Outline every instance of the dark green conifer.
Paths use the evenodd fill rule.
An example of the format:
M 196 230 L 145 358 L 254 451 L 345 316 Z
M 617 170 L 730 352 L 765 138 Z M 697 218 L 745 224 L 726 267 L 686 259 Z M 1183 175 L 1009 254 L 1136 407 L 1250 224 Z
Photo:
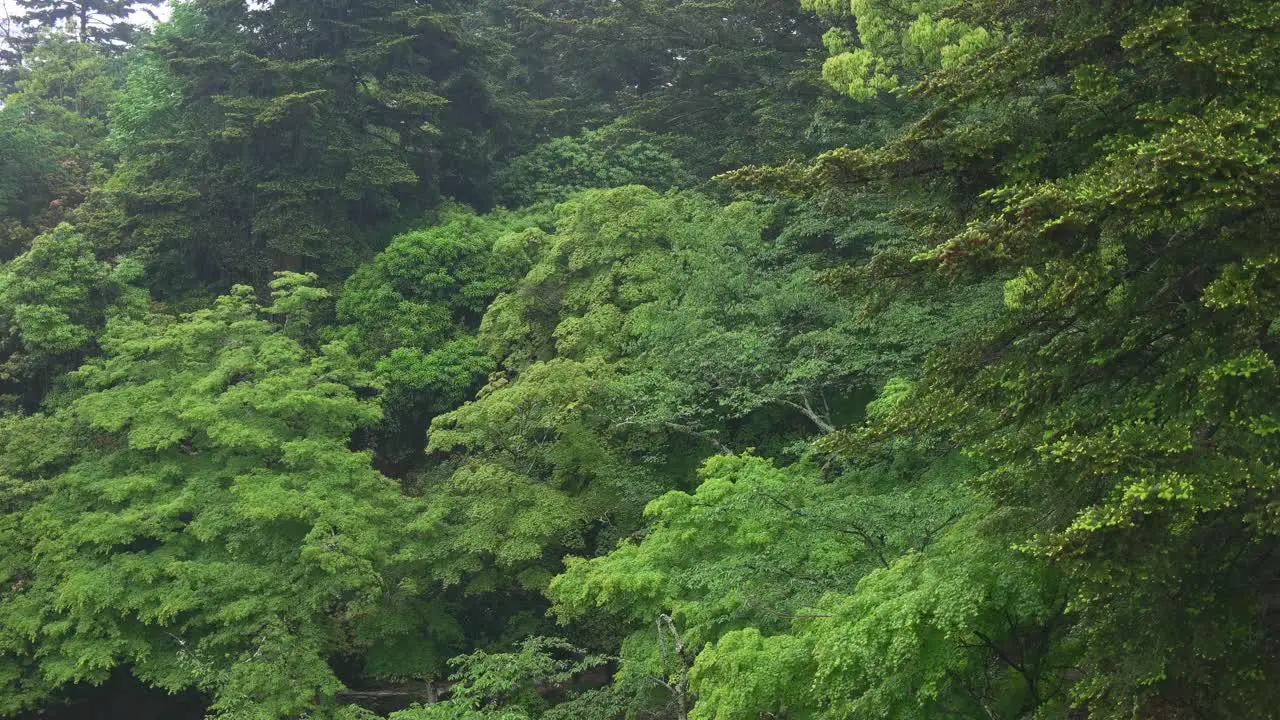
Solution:
M 156 16 L 151 7 L 159 4 L 158 0 L 15 0 L 16 5 L 24 11 L 18 22 L 28 29 L 56 28 L 68 31 L 82 43 L 92 43 L 119 48 L 129 44 L 133 41 L 138 25 L 138 21 L 146 17 L 156 20 Z

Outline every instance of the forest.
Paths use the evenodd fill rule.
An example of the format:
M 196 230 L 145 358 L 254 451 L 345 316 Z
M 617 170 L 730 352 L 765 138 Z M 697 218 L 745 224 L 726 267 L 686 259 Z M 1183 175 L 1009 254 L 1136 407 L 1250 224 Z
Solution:
M 1280 123 L 1280 5 L 1274 0 L 180 0 L 0 0 L 0 717 L 28 720 L 1230 720 L 1280 718 L 1280 245 Z

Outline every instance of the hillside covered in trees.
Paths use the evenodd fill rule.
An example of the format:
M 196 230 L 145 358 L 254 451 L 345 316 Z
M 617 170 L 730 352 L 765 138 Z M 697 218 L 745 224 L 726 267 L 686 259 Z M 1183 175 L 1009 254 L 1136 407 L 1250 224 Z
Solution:
M 261 720 L 1209 720 L 1280 717 L 1280 143 L 1280 6 L 1273 0 L 261 0 L 9 0 L 0 16 L 0 717 Z

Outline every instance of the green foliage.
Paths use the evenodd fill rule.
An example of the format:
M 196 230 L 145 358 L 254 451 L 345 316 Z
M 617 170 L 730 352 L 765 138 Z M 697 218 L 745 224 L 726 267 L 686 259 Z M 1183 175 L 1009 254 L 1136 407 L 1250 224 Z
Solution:
M 499 383 L 484 389 L 477 400 L 434 420 L 428 450 L 443 453 L 464 453 L 460 466 L 445 483 L 431 489 L 427 495 L 433 507 L 449 514 L 448 574 L 461 578 L 463 573 L 479 573 L 474 590 L 484 590 L 494 579 L 483 571 L 489 562 L 500 568 L 516 568 L 515 577 L 524 586 L 539 589 L 551 574 L 545 553 L 583 548 L 592 523 L 623 520 L 659 489 L 643 470 L 628 466 L 619 450 L 608 443 L 614 370 L 599 359 L 585 362 L 557 359 L 531 366 L 512 384 Z
M 479 49 L 444 10 L 402 0 L 331 3 L 276 3 L 261 9 L 237 2 L 203 1 L 180 4 L 137 60 L 116 111 L 120 120 L 113 140 L 123 156 L 97 207 L 98 233 L 125 247 L 148 251 L 155 289 L 171 296 L 190 289 L 192 282 L 222 287 L 239 280 L 266 281 L 271 270 L 332 272 L 352 267 L 370 251 L 382 226 L 416 214 L 444 194 L 483 199 L 477 184 L 504 132 L 504 119 L 486 82 L 487 66 Z M 343 27 L 341 32 L 313 35 L 306 28 Z
M 697 245 L 711 245 L 721 252 L 759 236 L 765 220 L 757 210 L 745 204 L 722 210 L 697 194 L 662 195 L 642 187 L 625 187 L 607 191 L 587 192 L 557 207 L 554 220 L 555 233 L 545 241 L 534 264 L 515 290 L 498 298 L 485 315 L 480 334 L 493 353 L 514 368 L 529 361 L 550 359 L 558 354 L 576 357 L 618 357 L 623 348 L 626 317 L 638 308 L 675 295 L 672 281 L 681 265 L 674 261 Z
M 24 250 L 33 233 L 30 227 L 36 217 L 45 211 L 51 201 L 45 198 L 53 194 L 50 179 L 57 171 L 57 164 L 47 151 L 52 140 L 47 133 L 37 129 L 11 124 L 4 113 L 0 110 L 0 214 L 0 257 L 8 259 Z
M 817 619 L 803 633 L 811 641 L 816 664 L 813 685 L 829 716 L 931 717 L 940 712 L 952 715 L 1020 718 L 1031 712 L 1060 713 L 1064 704 L 1062 675 L 1071 658 L 1062 628 L 1064 599 L 1053 573 L 1009 548 L 1010 537 L 998 521 L 969 517 L 950 530 L 927 551 L 909 556 L 864 578 L 849 597 L 828 596 L 821 605 L 831 616 Z
M 41 237 L 33 247 L 6 267 L 4 277 L 0 281 L 0 301 L 9 316 L 10 334 L 16 337 L 29 352 L 41 357 L 53 356 L 78 350 L 93 338 L 93 332 L 84 316 L 99 309 L 102 300 L 91 296 L 103 291 L 108 284 L 110 267 L 95 259 L 83 239 L 68 226 L 62 226 L 52 233 Z
M 0 386 L 29 407 L 39 402 L 57 374 L 73 367 L 92 346 L 111 312 L 135 312 L 145 305 L 145 294 L 130 284 L 141 273 L 137 264 L 125 260 L 114 266 L 96 259 L 86 238 L 66 224 L 36 238 L 30 249 L 0 270 Z
M 823 43 L 830 56 L 823 65 L 823 78 L 832 86 L 857 100 L 868 100 L 883 92 L 899 90 L 906 81 L 909 85 L 934 69 L 951 67 L 978 53 L 998 45 L 1001 34 L 996 28 L 970 24 L 950 16 L 955 4 L 952 0 L 917 0 L 903 4 L 892 0 L 800 0 L 806 9 L 837 17 L 851 15 L 856 22 L 856 34 L 838 26 L 824 34 Z
M 519 60 L 520 79 L 534 97 L 556 105 L 549 122 L 572 123 L 567 131 L 551 126 L 555 135 L 573 135 L 578 127 L 602 124 L 618 119 L 663 138 L 685 166 L 705 175 L 752 162 L 776 162 L 821 151 L 849 131 L 851 123 L 839 98 L 824 88 L 812 53 L 821 48 L 822 24 L 812 15 L 801 11 L 794 0 L 751 0 L 596 2 L 589 0 L 485 0 L 491 15 L 510 30 L 512 51 Z
M 641 526 L 640 511 L 650 499 L 681 484 L 691 468 L 716 449 L 762 441 L 772 453 L 802 453 L 793 441 L 831 430 L 842 414 L 856 414 L 857 408 L 825 402 L 858 386 L 870 388 L 883 381 L 887 367 L 875 367 L 891 341 L 908 364 L 913 352 L 903 348 L 900 325 L 868 326 L 816 280 L 818 272 L 805 257 L 770 243 L 763 234 L 771 217 L 765 208 L 745 202 L 723 208 L 696 194 L 660 194 L 639 186 L 577 194 L 556 208 L 545 231 L 509 235 L 495 246 L 536 252 L 527 275 L 492 303 L 480 327 L 479 340 L 506 366 L 473 401 L 432 421 L 429 451 L 445 457 L 447 474 L 428 469 L 423 477 L 426 496 L 450 529 L 447 576 L 477 592 L 495 590 L 495 577 L 507 576 L 527 588 L 542 588 L 562 555 L 602 549 Z M 733 560 L 704 548 L 704 556 L 722 564 L 708 572 L 725 579 L 727 595 L 704 612 L 724 615 L 749 582 L 728 569 Z M 921 344 L 935 343 L 955 328 L 936 329 L 924 306 L 903 323 L 916 322 Z M 914 514 L 888 502 L 877 511 L 904 520 Z M 785 571 L 769 580 L 792 602 L 797 591 L 777 582 Z M 923 530 L 885 529 L 886 542 L 900 542 L 893 533 Z M 975 296 L 980 307 L 995 299 L 989 293 Z M 877 544 L 876 557 L 891 557 L 893 552 Z M 780 527 L 793 517 L 782 512 L 773 522 Z M 736 547 L 747 558 L 762 550 Z
M 785 622 L 789 611 L 815 603 L 825 588 L 889 563 L 902 554 L 927 547 L 935 536 L 963 513 L 969 501 L 955 483 L 965 477 L 965 464 L 948 461 L 929 469 L 908 463 L 898 469 L 882 466 L 833 482 L 823 481 L 817 468 L 805 465 L 778 467 L 763 458 L 748 456 L 714 456 L 700 469 L 701 483 L 693 494 L 676 490 L 651 502 L 644 513 L 654 521 L 640 544 L 625 543 L 608 556 L 587 562 L 578 559 L 567 562 L 568 571 L 552 584 L 552 594 L 562 611 L 572 617 L 593 605 L 611 606 L 639 621 L 650 621 L 660 612 L 673 610 L 691 644 L 708 639 L 745 618 L 772 617 L 771 623 Z
M 779 423 L 800 427 L 800 437 L 826 431 L 860 411 L 857 400 L 840 397 L 856 388 L 873 389 L 892 376 L 911 373 L 929 350 L 984 318 L 998 303 L 999 284 L 987 284 L 965 297 L 903 302 L 872 320 L 839 298 L 836 285 L 825 281 L 827 260 L 795 247 L 798 237 L 770 238 L 769 225 L 804 221 L 746 201 L 723 207 L 692 193 L 660 195 L 648 189 L 632 187 L 580 194 L 559 206 L 538 260 L 515 290 L 496 299 L 482 321 L 480 338 L 510 368 L 555 357 L 625 359 L 626 382 L 635 396 L 626 423 L 711 437 L 743 428 L 742 448 L 769 441 L 771 453 L 781 449 Z
M 689 717 L 699 719 L 744 719 L 757 717 L 763 712 L 801 719 L 812 716 L 803 697 L 787 697 L 798 688 L 802 688 L 812 676 L 812 663 L 804 640 L 787 635 L 764 636 L 754 627 L 727 633 L 712 647 L 702 650 L 690 674 L 690 684 L 699 694 L 698 703 Z
M 147 14 L 155 17 L 153 12 L 146 8 L 159 4 L 159 0 L 15 0 L 15 4 L 25 12 L 19 18 L 19 23 L 29 28 L 64 29 L 71 33 L 80 45 L 96 44 L 109 49 L 119 50 L 134 40 L 138 29 L 132 22 L 136 14 Z
M 89 195 L 96 165 L 104 160 L 103 142 L 108 133 L 108 112 L 116 92 L 118 71 L 115 62 L 94 46 L 79 43 L 53 33 L 27 53 L 25 71 L 12 93 L 5 95 L 0 113 L 0 260 L 8 259 L 25 250 L 35 236 L 64 220 Z
M 694 178 L 680 161 L 662 149 L 649 133 L 628 131 L 624 127 L 608 126 L 576 136 L 553 139 L 512 160 L 497 174 L 496 181 L 499 197 L 512 206 L 523 206 L 545 201 L 561 201 L 577 191 L 594 188 L 605 188 L 641 184 L 660 191 L 692 185 Z
M 521 642 L 518 652 L 494 653 L 479 651 L 450 661 L 456 670 L 452 677 L 451 697 L 447 701 L 392 714 L 392 720 L 521 720 L 538 716 L 547 704 L 540 694 L 570 682 L 577 676 L 601 664 L 605 659 L 595 656 L 587 655 L 564 640 L 556 638 L 534 637 Z
M 378 640 L 361 635 L 362 626 L 392 606 L 401 569 L 420 553 L 410 536 L 420 507 L 370 467 L 368 454 L 347 449 L 352 430 L 378 421 L 378 406 L 357 396 L 363 378 L 340 345 L 313 355 L 263 319 L 249 288 L 240 287 L 208 309 L 178 318 L 162 315 L 115 318 L 100 341 L 104 354 L 68 376 L 68 387 L 40 414 L 5 421 L 4 593 L 0 605 L 5 634 L 5 711 L 11 711 L 66 683 L 101 682 L 114 667 L 127 664 L 142 680 L 167 689 L 199 687 L 214 697 L 213 711 L 227 718 L 278 718 L 329 705 L 341 684 L 326 663 L 329 655 Z M 56 442 L 31 441 L 57 427 Z M 303 288 L 286 276 L 296 296 Z
M 0 715 L 47 712 L 91 686 L 130 676 L 157 690 L 201 692 L 213 718 L 366 720 L 707 720 L 1263 718 L 1276 716 L 1277 394 L 1279 259 L 1269 240 L 1280 215 L 1280 17 L 1266 0 L 974 0 L 577 0 L 187 1 L 128 54 L 130 2 L 23 0 L 29 23 L 66 25 L 0 39 L 0 649 Z
M 427 350 L 475 327 L 494 297 L 509 289 L 528 269 L 530 254 L 540 243 L 540 227 L 547 222 L 547 212 L 537 209 L 513 212 L 498 211 L 481 217 L 464 207 L 445 207 L 434 226 L 397 236 L 373 261 L 361 267 L 347 280 L 337 306 L 341 339 L 360 353 L 362 360 L 371 364 L 401 348 Z
M 721 456 L 710 459 L 701 470 L 702 483 L 694 493 L 672 492 L 650 503 L 645 512 L 653 523 L 639 541 L 625 542 L 608 555 L 591 560 L 571 558 L 549 589 L 562 620 L 576 619 L 599 605 L 629 624 L 637 642 L 651 635 L 654 621 L 669 618 L 685 651 L 684 662 L 665 668 L 665 682 L 699 697 L 690 717 L 748 718 L 765 711 L 810 718 L 823 704 L 814 702 L 827 691 L 810 685 L 822 659 L 811 633 L 815 619 L 834 617 L 827 608 L 863 576 L 878 568 L 895 573 L 919 556 L 932 557 L 934 543 L 959 518 L 974 510 L 974 502 L 957 484 L 973 474 L 972 466 L 948 457 L 930 461 L 904 450 L 895 463 L 867 468 L 833 482 L 823 480 L 816 466 L 779 467 L 754 456 Z M 624 645 L 622 674 L 653 662 L 633 644 L 631 654 Z M 921 608 L 936 608 L 937 596 L 920 599 Z M 833 694 L 848 692 L 848 683 L 832 682 Z M 883 630 L 878 624 L 862 631 Z
M 527 270 L 542 233 L 539 227 L 547 221 L 545 211 L 496 212 L 480 217 L 462 207 L 444 207 L 435 226 L 397 236 L 385 250 L 349 277 L 337 302 L 337 325 L 328 332 L 354 350 L 364 368 L 373 371 L 383 389 L 385 416 L 377 442 L 378 456 L 391 463 L 413 462 L 426 444 L 425 431 L 433 416 L 457 407 L 481 387 L 496 364 L 481 349 L 474 333 L 482 314 L 496 295 L 511 288 Z
M 1277 148 L 1272 130 L 1278 87 L 1272 48 L 1276 18 L 1266 2 L 1136 4 L 1101 12 L 1089 3 L 1061 3 L 1044 13 L 1017 6 L 979 6 L 974 16 L 982 26 L 1024 28 L 997 51 L 945 71 L 930 81 L 931 118 L 884 151 L 832 156 L 827 177 L 872 176 L 925 162 L 974 183 L 956 186 L 957 218 L 919 246 L 916 259 L 958 276 L 1005 277 L 1005 311 L 997 322 L 937 359 L 884 425 L 836 443 L 857 452 L 901 431 L 942 430 L 992 465 L 978 484 L 1002 505 L 1036 509 L 1022 543 L 1067 573 L 1081 654 L 1073 698 L 1094 717 L 1268 715 L 1274 703 L 1270 602 L 1256 582 L 1274 527 L 1268 519 L 1276 491 L 1266 398 L 1274 396 L 1272 314 L 1263 227 L 1272 225 Z

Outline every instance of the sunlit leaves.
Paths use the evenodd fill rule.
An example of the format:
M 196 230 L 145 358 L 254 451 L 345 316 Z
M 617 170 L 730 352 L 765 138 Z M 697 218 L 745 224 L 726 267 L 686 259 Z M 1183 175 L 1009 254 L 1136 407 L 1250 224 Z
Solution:
M 339 685 L 325 658 L 345 646 L 340 629 L 347 621 L 376 613 L 395 565 L 411 559 L 404 528 L 410 526 L 419 506 L 401 496 L 396 485 L 371 469 L 368 455 L 348 449 L 350 433 L 379 419 L 378 407 L 356 395 L 365 379 L 340 345 L 313 355 L 265 319 L 249 288 L 241 287 L 206 310 L 179 317 L 155 315 L 115 318 L 100 342 L 104 355 L 71 374 L 68 389 L 45 413 L 6 425 L 7 438 L 56 422 L 79 441 L 52 458 L 34 458 L 9 470 L 16 481 L 36 482 L 46 467 L 54 470 L 20 506 L 9 505 L 6 520 L 22 533 L 5 536 L 9 590 L 0 605 L 6 627 L 25 627 L 28 638 L 41 643 L 40 669 L 49 684 L 102 679 L 113 667 L 128 663 L 144 678 L 164 686 L 205 688 L 226 717 L 278 717 L 329 703 Z M 300 311 L 308 288 L 298 276 L 284 276 L 271 314 L 287 319 Z

